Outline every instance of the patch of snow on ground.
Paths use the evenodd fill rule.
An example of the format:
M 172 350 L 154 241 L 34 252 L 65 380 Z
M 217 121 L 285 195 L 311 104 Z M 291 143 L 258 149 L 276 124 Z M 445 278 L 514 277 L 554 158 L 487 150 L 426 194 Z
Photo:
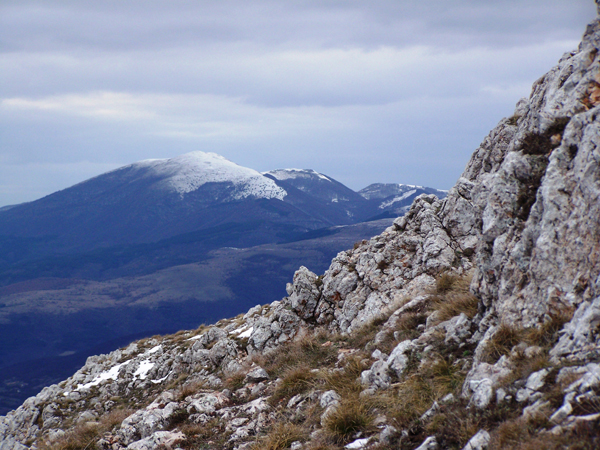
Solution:
M 189 341 L 194 341 L 199 339 L 203 336 L 202 335 L 201 333 L 200 335 L 194 336 L 185 340 Z
M 160 344 L 145 352 L 145 354 L 152 354 L 158 351 L 162 348 L 162 344 L 161 346 Z
M 249 329 L 243 332 L 236 337 L 240 338 L 249 338 L 251 335 L 253 331 L 253 327 L 250 327 Z
M 253 327 L 247 328 L 247 326 L 243 326 L 230 332 L 229 334 L 233 334 L 238 336 L 235 337 L 242 338 L 246 338 L 250 337 L 250 336 L 253 331 Z
M 155 380 L 149 380 L 154 384 L 158 384 L 166 380 L 172 372 L 169 372 L 167 375 L 159 379 Z
M 134 377 L 138 377 L 143 380 L 146 379 L 148 373 L 154 366 L 156 364 L 146 360 L 140 363 L 140 365 L 134 374 Z
M 379 207 L 381 209 L 387 208 L 395 203 L 403 200 L 415 194 L 418 191 L 415 189 L 413 189 L 401 195 L 402 196 L 395 197 L 391 200 L 382 203 Z
M 365 438 L 361 439 L 358 439 L 348 444 L 343 448 L 347 449 L 362 449 L 368 444 L 369 438 Z
M 115 380 L 117 379 L 120 368 L 130 363 L 130 360 L 112 367 L 112 368 L 107 371 L 103 372 L 99 375 L 95 377 L 92 381 L 82 385 L 78 385 L 77 390 L 87 389 L 91 387 L 96 386 L 105 381 L 110 379 Z

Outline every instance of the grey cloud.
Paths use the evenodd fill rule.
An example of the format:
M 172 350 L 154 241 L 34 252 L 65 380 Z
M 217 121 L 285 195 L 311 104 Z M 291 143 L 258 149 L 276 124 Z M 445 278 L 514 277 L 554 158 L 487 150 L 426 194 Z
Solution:
M 337 1 L 293 1 L 263 0 L 250 2 L 242 0 L 202 1 L 164 1 L 130 0 L 125 2 L 103 1 L 90 2 L 86 1 L 3 1 L 0 10 L 0 36 L 4 50 L 17 51 L 60 49 L 66 51 L 89 50 L 93 51 L 138 50 L 189 46 L 196 47 L 215 42 L 259 42 L 270 45 L 313 46 L 333 47 L 346 46 L 373 47 L 384 45 L 403 46 L 417 43 L 440 46 L 473 45 L 519 45 L 524 39 L 538 41 L 569 36 L 572 28 L 593 15 L 594 7 L 592 0 L 510 0 L 490 2 L 475 0 L 443 1 L 439 0 L 409 1 L 388 0 L 365 2 L 361 0 Z
M 510 114 L 517 99 L 529 93 L 529 85 L 577 43 L 586 23 L 596 15 L 593 0 L 407 1 L 322 0 L 120 1 L 60 1 L 2 0 L 0 10 L 0 205 L 30 199 L 77 181 L 94 174 L 94 170 L 154 157 L 170 157 L 191 150 L 215 151 L 240 164 L 262 170 L 293 166 L 320 170 L 357 189 L 373 182 L 404 182 L 449 188 L 457 178 L 472 151 L 500 118 Z M 18 178 L 5 173 L 24 174 L 35 173 L 35 183 L 18 186 Z

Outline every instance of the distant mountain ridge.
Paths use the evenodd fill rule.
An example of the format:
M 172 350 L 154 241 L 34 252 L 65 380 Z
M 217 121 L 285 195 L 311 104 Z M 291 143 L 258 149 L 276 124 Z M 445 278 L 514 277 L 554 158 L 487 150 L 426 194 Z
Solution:
M 117 245 L 155 242 L 182 234 L 221 227 L 226 224 L 261 223 L 260 231 L 248 232 L 244 239 L 229 242 L 229 235 L 224 233 L 212 248 L 224 246 L 249 246 L 288 239 L 300 233 L 337 225 L 347 225 L 367 220 L 395 215 L 419 193 L 443 192 L 428 188 L 418 188 L 402 202 L 380 197 L 394 190 L 368 187 L 368 196 L 355 192 L 332 178 L 312 170 L 280 169 L 262 174 L 252 169 L 240 166 L 217 154 L 197 151 L 169 159 L 140 161 L 100 175 L 35 201 L 0 210 L 0 250 L 15 239 L 24 240 L 25 252 L 11 252 L 16 255 L 9 263 L 56 254 L 74 254 Z

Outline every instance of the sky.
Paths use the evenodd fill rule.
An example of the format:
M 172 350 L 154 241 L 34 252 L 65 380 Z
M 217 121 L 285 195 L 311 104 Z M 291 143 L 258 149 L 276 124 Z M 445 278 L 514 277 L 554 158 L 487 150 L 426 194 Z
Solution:
M 216 152 L 243 166 L 262 171 L 284 168 L 310 168 L 328 175 L 356 190 L 375 182 L 417 184 L 443 189 L 452 187 L 474 151 L 500 119 L 511 115 L 518 100 L 529 95 L 532 83 L 555 65 L 564 53 L 576 49 L 587 23 L 594 19 L 596 10 L 593 0 L 372 0 L 37 0 L 1 0 L 0 5 L 0 206 L 34 200 L 112 169 L 144 159 L 168 158 L 192 151 Z

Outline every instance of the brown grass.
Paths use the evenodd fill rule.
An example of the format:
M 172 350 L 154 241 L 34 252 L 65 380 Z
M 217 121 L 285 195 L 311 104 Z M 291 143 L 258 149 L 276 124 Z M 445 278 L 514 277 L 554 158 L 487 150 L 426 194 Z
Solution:
M 572 319 L 574 312 L 574 307 L 563 306 L 560 309 L 556 308 L 552 310 L 548 316 L 548 319 L 542 323 L 539 327 L 533 327 L 526 330 L 524 337 L 527 342 L 534 345 L 538 345 L 546 348 L 550 348 L 558 341 L 559 333 L 563 326 Z
M 327 371 L 321 371 L 319 377 L 324 384 L 325 389 L 333 390 L 343 397 L 358 395 L 362 389 L 359 380 L 362 371 L 368 369 L 368 361 L 363 353 L 358 352 L 346 358 L 345 366 L 341 370 Z
M 225 431 L 224 424 L 216 418 L 209 422 L 204 424 L 198 424 L 184 423 L 178 427 L 186 437 L 185 441 L 179 444 L 180 447 L 186 450 L 211 449 L 214 448 L 227 448 L 226 443 L 231 433 Z
M 519 355 L 518 359 L 515 362 L 513 369 L 509 375 L 500 380 L 500 384 L 503 386 L 508 386 L 521 379 L 526 379 L 531 374 L 550 366 L 548 355 L 546 353 L 542 353 L 527 359 L 524 355 Z
M 235 391 L 241 388 L 245 385 L 245 377 L 246 375 L 242 372 L 236 372 L 229 375 L 224 381 L 224 387 L 232 391 Z
M 310 368 L 318 368 L 336 363 L 337 355 L 337 348 L 332 345 L 323 345 L 328 341 L 330 336 L 325 333 L 313 333 L 308 332 L 299 336 L 287 345 L 280 346 L 276 351 L 261 355 L 256 355 L 253 360 L 261 366 L 273 377 L 278 377 L 291 368 L 301 365 Z
M 465 405 L 461 403 L 456 403 L 446 407 L 442 407 L 439 413 L 434 416 L 430 422 L 425 425 L 424 430 L 425 432 L 423 436 L 436 435 L 443 448 L 463 448 L 470 439 L 478 432 L 481 427 L 481 419 L 474 414 L 470 414 L 466 413 Z
M 325 419 L 324 428 L 332 439 L 338 443 L 344 443 L 351 439 L 357 432 L 365 432 L 371 430 L 374 418 L 371 408 L 367 403 L 356 396 L 357 397 L 343 398 L 338 408 Z
M 268 433 L 267 435 L 257 439 L 256 443 L 252 446 L 252 450 L 281 450 L 289 448 L 292 443 L 298 441 L 302 441 L 306 439 L 306 435 L 303 429 L 297 425 L 287 422 L 280 422 L 275 425 Z
M 206 389 L 206 383 L 202 381 L 193 381 L 180 386 L 176 394 L 177 401 L 183 401 L 187 397 L 193 395 L 197 393 L 203 389 Z
M 518 344 L 522 341 L 524 334 L 523 330 L 520 330 L 510 326 L 503 324 L 498 327 L 498 328 L 488 343 L 484 351 L 483 358 L 484 361 L 490 363 L 494 363 L 500 359 L 504 355 L 508 355 L 514 346 Z
M 113 430 L 116 426 L 121 424 L 121 422 L 135 411 L 128 409 L 118 409 L 110 412 L 101 417 L 98 422 L 83 424 L 79 424 L 72 428 L 64 435 L 53 444 L 39 443 L 37 447 L 41 450 L 89 450 L 96 449 L 96 441 L 100 439 L 102 435 Z
M 471 293 L 469 288 L 471 280 L 471 274 L 461 277 L 444 273 L 436 280 L 436 287 L 431 304 L 432 309 L 437 312 L 434 325 L 450 319 L 463 313 L 471 319 L 476 315 L 478 307 L 478 299 Z
M 400 342 L 409 339 L 416 339 L 421 334 L 417 330 L 418 326 L 426 323 L 427 315 L 423 312 L 417 312 L 409 311 L 401 315 L 396 323 L 396 326 L 389 330 L 384 339 L 377 347 L 383 352 L 388 353 Z M 393 337 L 395 333 L 397 337 Z
M 456 276 L 448 273 L 443 273 L 437 278 L 436 283 L 436 293 L 443 294 L 453 288 L 458 279 Z
M 313 373 L 310 368 L 304 365 L 299 365 L 288 369 L 281 376 L 282 383 L 278 384 L 273 394 L 269 399 L 270 404 L 275 405 L 284 400 L 289 399 L 295 395 L 305 392 L 315 385 L 317 374 Z

